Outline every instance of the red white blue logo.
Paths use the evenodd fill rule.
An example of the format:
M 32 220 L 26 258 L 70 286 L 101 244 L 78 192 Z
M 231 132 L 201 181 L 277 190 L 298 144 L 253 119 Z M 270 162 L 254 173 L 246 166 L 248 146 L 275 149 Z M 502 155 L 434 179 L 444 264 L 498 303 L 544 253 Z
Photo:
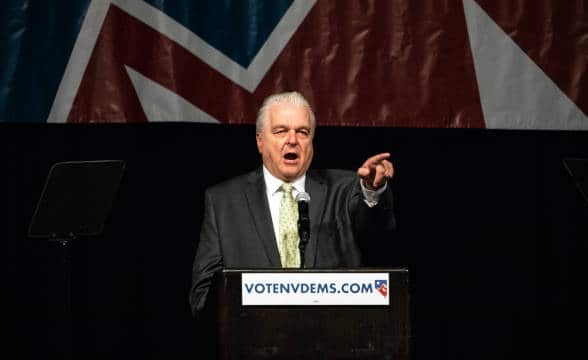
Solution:
M 386 297 L 388 293 L 388 289 L 387 280 L 375 280 L 375 286 L 376 290 L 382 294 L 382 296 Z

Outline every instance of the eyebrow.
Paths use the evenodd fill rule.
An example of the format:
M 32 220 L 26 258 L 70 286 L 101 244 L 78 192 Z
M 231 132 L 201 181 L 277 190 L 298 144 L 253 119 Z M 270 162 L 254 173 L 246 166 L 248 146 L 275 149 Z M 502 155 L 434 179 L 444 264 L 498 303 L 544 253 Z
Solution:
M 305 129 L 310 131 L 312 127 L 308 126 L 304 126 L 294 127 L 292 128 L 287 125 L 283 124 L 277 124 L 271 127 L 272 130 L 279 129 L 292 129 L 296 130 L 296 131 Z

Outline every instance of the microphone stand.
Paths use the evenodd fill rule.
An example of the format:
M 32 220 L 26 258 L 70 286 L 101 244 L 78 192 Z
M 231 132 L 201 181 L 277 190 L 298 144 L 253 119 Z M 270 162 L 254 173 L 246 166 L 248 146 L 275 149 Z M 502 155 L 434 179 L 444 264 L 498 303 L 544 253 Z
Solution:
M 300 241 L 299 243 L 300 259 L 300 268 L 305 268 L 305 250 L 310 238 L 310 220 L 308 214 L 308 201 L 298 201 L 299 212 L 298 229 Z
M 304 268 L 305 267 L 304 262 L 305 264 L 305 254 L 306 244 L 308 243 L 309 237 L 309 233 L 308 231 L 304 232 L 300 231 L 300 241 L 299 245 L 300 257 L 300 268 Z

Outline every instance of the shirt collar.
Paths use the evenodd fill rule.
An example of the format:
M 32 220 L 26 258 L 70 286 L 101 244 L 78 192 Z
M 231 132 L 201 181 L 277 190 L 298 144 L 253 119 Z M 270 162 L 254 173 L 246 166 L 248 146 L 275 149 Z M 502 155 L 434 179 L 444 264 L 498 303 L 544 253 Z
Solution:
M 271 195 L 278 191 L 284 181 L 281 180 L 272 175 L 269 171 L 264 164 L 263 168 L 263 172 L 264 180 L 266 185 L 267 193 Z M 296 192 L 305 192 L 305 182 L 306 174 L 303 175 L 291 182 L 290 182 L 293 186 Z

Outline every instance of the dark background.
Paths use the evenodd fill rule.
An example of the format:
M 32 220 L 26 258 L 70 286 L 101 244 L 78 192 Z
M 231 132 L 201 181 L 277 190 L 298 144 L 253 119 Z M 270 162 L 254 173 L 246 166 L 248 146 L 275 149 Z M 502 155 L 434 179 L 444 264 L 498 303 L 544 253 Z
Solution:
M 316 134 L 314 167 L 355 169 L 370 155 L 389 150 L 397 172 L 393 182 L 399 228 L 394 238 L 382 239 L 385 249 L 370 259 L 369 265 L 409 268 L 411 279 L 413 351 L 414 359 L 495 359 L 587 357 L 588 351 L 583 347 L 587 297 L 584 291 L 588 234 L 588 208 L 563 167 L 563 157 L 588 157 L 588 133 L 448 129 L 338 128 L 321 127 Z M 205 358 L 211 335 L 192 321 L 188 303 L 192 259 L 198 238 L 205 187 L 261 165 L 254 142 L 254 127 L 174 123 L 125 125 L 0 125 L 0 190 L 0 224 L 2 280 L 2 320 L 6 354 L 16 350 L 19 358 L 38 358 L 56 353 L 63 339 L 61 253 L 58 244 L 27 237 L 27 230 L 49 170 L 56 161 L 119 159 L 127 161 L 126 171 L 103 235 L 96 238 L 76 240 L 72 248 L 73 344 L 76 358 L 121 358 L 186 359 Z

